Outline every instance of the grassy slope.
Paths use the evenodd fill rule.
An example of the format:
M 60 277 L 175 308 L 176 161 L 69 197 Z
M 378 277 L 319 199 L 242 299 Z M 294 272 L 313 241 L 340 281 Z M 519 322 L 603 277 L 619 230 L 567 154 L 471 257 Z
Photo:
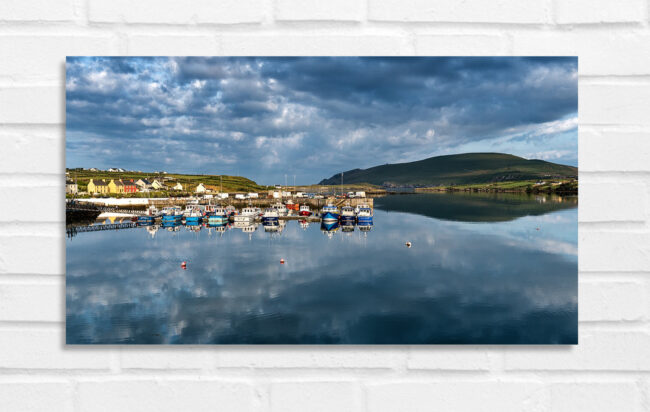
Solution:
M 541 179 L 551 176 L 560 176 L 564 177 L 577 176 L 577 168 L 539 160 L 529 160 L 512 155 L 496 153 L 470 153 L 457 155 L 440 156 L 409 163 L 389 164 L 374 167 L 367 169 L 356 169 L 344 172 L 344 183 L 369 183 L 379 185 L 386 183 L 429 186 L 444 185 L 451 185 L 534 179 Z M 333 185 L 340 184 L 340 173 L 324 180 L 319 183 Z
M 179 181 L 187 191 L 193 191 L 199 183 L 210 185 L 220 188 L 220 175 L 196 175 L 168 174 L 159 176 L 148 173 L 126 172 L 122 173 L 112 172 L 70 171 L 70 178 L 76 179 L 81 191 L 85 191 L 88 183 L 89 179 L 104 179 L 108 181 L 111 179 L 132 179 L 136 181 L 141 178 L 147 178 L 152 181 L 163 176 L 174 178 L 174 183 L 165 182 L 168 185 L 172 185 Z M 262 186 L 251 180 L 243 177 L 223 175 L 223 187 L 224 191 L 233 192 L 251 192 L 267 190 L 267 186 Z

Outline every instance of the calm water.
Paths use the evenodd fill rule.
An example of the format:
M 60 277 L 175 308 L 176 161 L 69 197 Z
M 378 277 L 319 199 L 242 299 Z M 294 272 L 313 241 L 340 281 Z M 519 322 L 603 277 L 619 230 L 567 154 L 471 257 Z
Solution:
M 302 228 L 298 221 L 289 221 L 280 233 L 268 233 L 261 224 L 252 234 L 233 227 L 221 233 L 213 229 L 167 231 L 142 228 L 79 234 L 67 240 L 67 343 L 200 344 L 208 343 L 347 344 L 504 343 L 577 344 L 577 199 L 510 195 L 433 194 L 429 195 L 395 195 L 375 200 L 374 226 L 368 231 L 344 231 L 341 226 L 328 233 L 318 222 Z M 187 269 L 181 269 L 180 262 L 187 261 Z

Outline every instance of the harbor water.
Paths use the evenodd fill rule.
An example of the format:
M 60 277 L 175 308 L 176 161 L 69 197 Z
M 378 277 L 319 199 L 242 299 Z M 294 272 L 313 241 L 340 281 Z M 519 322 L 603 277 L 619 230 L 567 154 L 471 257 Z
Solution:
M 451 344 L 577 344 L 577 232 L 577 197 L 500 194 L 398 194 L 375 199 L 373 226 L 341 226 L 335 223 L 284 221 L 275 226 L 249 225 L 211 228 L 199 225 L 168 227 L 150 226 L 81 233 L 66 239 L 67 265 L 66 290 L 66 339 L 68 344 Z

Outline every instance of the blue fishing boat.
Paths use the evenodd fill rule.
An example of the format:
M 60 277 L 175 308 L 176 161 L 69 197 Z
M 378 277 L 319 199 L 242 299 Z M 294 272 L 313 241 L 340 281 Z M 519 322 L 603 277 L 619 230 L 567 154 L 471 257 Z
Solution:
M 145 215 L 138 216 L 137 220 L 137 224 L 140 225 L 152 225 L 155 221 L 156 218 L 159 217 L 160 213 L 157 208 L 153 205 L 152 205 L 146 210 Z
M 162 213 L 162 221 L 163 223 L 168 222 L 179 222 L 181 221 L 183 216 L 182 212 L 180 208 L 175 206 L 170 206 L 172 207 L 167 207 L 163 208 Z
M 356 216 L 354 208 L 350 206 L 344 206 L 341 210 L 340 216 L 341 224 L 354 224 L 356 221 Z
M 321 211 L 321 217 L 323 221 L 338 221 L 339 217 L 339 211 L 337 207 L 331 204 L 327 204 L 329 205 L 324 206 Z
M 203 211 L 196 205 L 188 205 L 183 213 L 185 220 L 186 224 L 191 223 L 200 223 L 203 218 Z
M 357 221 L 359 225 L 364 224 L 372 224 L 373 222 L 373 213 L 371 208 L 367 205 L 361 205 L 357 214 Z
M 208 225 L 213 226 L 217 226 L 224 225 L 228 223 L 228 217 L 226 212 L 224 208 L 220 207 L 215 207 L 210 213 L 207 218 Z
M 277 209 L 273 208 L 266 208 L 263 214 L 262 218 L 262 222 L 264 225 L 271 224 L 278 224 L 279 220 L 279 213 Z

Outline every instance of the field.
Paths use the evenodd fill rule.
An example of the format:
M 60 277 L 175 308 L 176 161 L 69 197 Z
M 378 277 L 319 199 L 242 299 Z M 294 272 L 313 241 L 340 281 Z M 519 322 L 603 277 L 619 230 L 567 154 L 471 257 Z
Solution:
M 483 183 L 420 188 L 415 189 L 416 192 L 460 191 L 472 191 L 479 192 L 483 191 L 504 192 L 548 193 L 558 193 L 577 194 L 578 190 L 578 181 L 575 179 L 556 179 L 542 182 L 536 180 L 508 181 L 504 182 Z

